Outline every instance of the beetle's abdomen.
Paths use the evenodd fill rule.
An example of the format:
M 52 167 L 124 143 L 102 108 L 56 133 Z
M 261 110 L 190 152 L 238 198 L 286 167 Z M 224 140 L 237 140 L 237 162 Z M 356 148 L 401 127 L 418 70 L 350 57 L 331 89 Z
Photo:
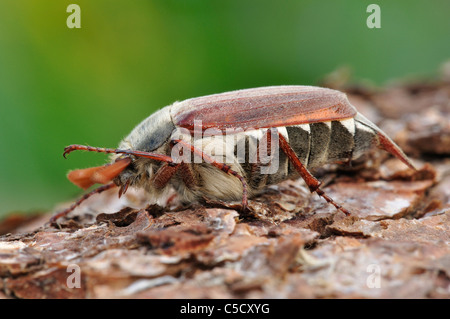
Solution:
M 358 117 L 337 121 L 332 121 L 298 125 L 285 127 L 278 127 L 278 131 L 289 141 L 289 144 L 301 162 L 308 169 L 312 169 L 320 167 L 326 164 L 330 164 L 340 162 L 346 162 L 358 158 L 378 143 L 377 135 L 375 128 L 369 127 L 365 120 L 360 120 Z M 298 173 L 295 167 L 288 159 L 284 152 L 279 149 L 277 170 L 267 175 L 261 173 L 258 166 L 248 163 L 249 154 L 246 154 L 246 163 L 241 164 L 247 175 L 248 181 L 251 187 L 255 189 L 259 189 L 266 185 L 278 183 L 290 177 L 296 176 Z M 253 143 L 254 147 L 249 147 L 247 153 L 252 150 L 255 152 L 256 147 L 256 143 L 260 143 L 265 129 L 262 129 L 258 138 L 247 136 L 247 143 Z
M 318 168 L 326 164 L 330 164 L 340 162 L 346 162 L 358 158 L 370 149 L 378 142 L 376 131 L 372 128 L 355 118 L 351 118 L 345 120 L 324 122 L 284 127 L 277 128 L 288 140 L 291 147 L 303 165 L 310 169 Z M 274 184 L 293 176 L 297 175 L 297 171 L 293 164 L 288 159 L 284 153 L 280 150 L 278 157 L 279 162 L 277 171 L 267 175 L 262 174 L 259 170 L 255 171 L 255 167 L 247 163 L 242 165 L 247 174 L 251 186 L 257 189 L 265 185 Z
M 328 163 L 343 162 L 358 158 L 376 143 L 376 133 L 370 128 L 357 120 L 352 118 L 344 120 L 324 122 L 300 125 L 287 127 L 289 142 L 292 148 L 302 163 L 309 169 L 316 168 Z M 290 166 L 289 171 L 295 172 L 294 168 Z

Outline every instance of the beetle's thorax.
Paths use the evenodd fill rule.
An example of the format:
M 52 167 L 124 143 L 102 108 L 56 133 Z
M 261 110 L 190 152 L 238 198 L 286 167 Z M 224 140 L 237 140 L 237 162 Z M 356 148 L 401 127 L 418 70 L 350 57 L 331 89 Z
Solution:
M 165 154 L 168 150 L 168 141 L 175 128 L 170 115 L 170 105 L 159 110 L 145 119 L 134 128 L 119 144 L 118 148 L 124 150 L 134 150 L 148 152 L 152 152 L 160 154 Z M 132 156 L 133 162 L 113 181 L 120 186 L 127 183 L 131 186 L 142 188 L 147 188 L 148 181 L 152 180 L 154 173 L 161 167 L 162 163 L 157 161 L 145 158 L 140 158 Z M 112 154 L 110 159 L 112 163 L 123 154 Z
M 153 152 L 167 142 L 172 133 L 175 129 L 175 126 L 172 121 L 170 113 L 171 105 L 169 105 L 159 110 L 155 113 L 148 117 L 135 127 L 127 137 L 125 137 L 119 145 L 119 148 L 124 149 L 130 149 L 149 152 Z

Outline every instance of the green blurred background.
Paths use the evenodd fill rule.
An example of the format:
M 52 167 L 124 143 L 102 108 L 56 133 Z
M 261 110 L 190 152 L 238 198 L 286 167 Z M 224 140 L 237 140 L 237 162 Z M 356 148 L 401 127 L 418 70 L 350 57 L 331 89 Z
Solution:
M 113 0 L 0 0 L 0 217 L 14 211 L 50 210 L 58 203 L 76 197 L 81 192 L 64 177 L 68 170 L 103 164 L 107 156 L 93 153 L 73 153 L 67 161 L 61 157 L 64 146 L 74 143 L 113 147 L 140 121 L 157 109 L 178 100 L 236 89 L 269 85 L 294 84 L 315 84 L 327 74 L 344 65 L 352 69 L 355 81 L 365 80 L 380 85 L 392 79 L 415 76 L 432 77 L 437 74 L 440 65 L 450 57 L 450 1 L 397 0 L 393 1 L 330 1 L 194 0 L 187 1 Z M 81 29 L 69 29 L 66 25 L 67 7 L 71 2 L 81 6 Z M 366 8 L 371 2 L 381 6 L 381 29 L 368 29 Z

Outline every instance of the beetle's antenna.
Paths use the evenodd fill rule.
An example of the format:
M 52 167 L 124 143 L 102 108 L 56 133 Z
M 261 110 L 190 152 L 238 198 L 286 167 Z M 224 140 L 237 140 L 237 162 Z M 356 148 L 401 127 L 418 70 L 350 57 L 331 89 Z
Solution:
M 103 192 L 117 186 L 113 183 L 108 183 L 110 184 L 103 185 L 84 195 L 78 200 L 68 208 L 54 215 L 50 218 L 50 224 L 56 224 L 56 220 L 64 216 L 65 216 L 71 212 L 83 202 L 90 197 L 95 194 L 99 194 Z
M 73 151 L 78 150 L 82 150 L 103 153 L 111 153 L 120 154 L 133 155 L 139 157 L 143 157 L 169 163 L 174 163 L 173 159 L 169 156 L 160 154 L 141 151 L 131 150 L 125 150 L 106 148 L 95 147 L 73 144 L 65 147 L 63 155 L 64 157 Z

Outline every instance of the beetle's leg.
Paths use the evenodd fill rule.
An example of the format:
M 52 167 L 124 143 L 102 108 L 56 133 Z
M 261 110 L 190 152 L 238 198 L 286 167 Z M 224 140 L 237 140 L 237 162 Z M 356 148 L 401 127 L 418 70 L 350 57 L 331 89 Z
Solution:
M 108 183 L 110 184 L 103 185 L 99 187 L 84 195 L 78 200 L 68 208 L 58 213 L 57 213 L 50 218 L 50 224 L 55 224 L 57 219 L 61 218 L 61 217 L 65 216 L 71 212 L 83 202 L 90 197 L 95 194 L 98 194 L 117 186 L 113 183 Z
M 153 183 L 155 187 L 160 189 L 165 187 L 173 176 L 174 176 L 180 167 L 181 163 L 174 166 L 172 166 L 166 163 L 157 170 L 153 179 Z
M 121 186 L 119 190 L 118 197 L 120 198 L 126 193 L 128 189 L 130 184 L 130 180 L 129 179 L 126 183 Z
M 327 202 L 331 204 L 346 215 L 350 215 L 350 213 L 344 208 L 336 203 L 332 198 L 327 195 L 319 188 L 321 183 L 321 182 L 316 179 L 306 168 L 301 162 L 282 134 L 279 133 L 280 146 L 287 156 L 290 162 L 292 163 L 308 186 L 311 192 L 316 192 L 320 196 L 324 198 Z
M 153 182 L 155 187 L 160 189 L 166 186 L 172 177 L 177 173 L 180 175 L 183 181 L 188 188 L 192 188 L 197 185 L 197 180 L 191 168 L 188 164 L 182 162 L 173 166 L 168 164 L 164 164 L 156 173 Z M 178 194 L 174 194 L 167 199 L 166 206 L 170 204 L 177 195 Z
M 188 164 L 183 162 L 179 165 L 181 165 L 179 172 L 179 174 L 181 177 L 183 181 L 188 188 L 192 188 L 197 185 L 198 185 L 198 180 L 195 175 L 193 171 L 191 166 Z
M 190 149 L 192 153 L 199 156 L 208 163 L 212 165 L 226 173 L 234 176 L 239 179 L 242 184 L 243 188 L 242 208 L 243 210 L 247 207 L 248 201 L 247 199 L 248 195 L 247 184 L 243 176 L 242 176 L 237 172 L 231 169 L 229 165 L 222 163 L 217 162 L 217 161 L 202 151 L 196 148 L 192 145 L 182 140 L 171 140 L 172 145 L 180 144 L 184 147 L 186 147 Z
M 345 164 L 348 166 L 346 167 L 352 167 L 352 166 L 353 150 L 353 149 L 349 152 L 349 156 Z
M 178 172 L 181 176 L 182 179 L 186 186 L 190 188 L 197 185 L 197 181 L 194 175 L 190 166 L 184 162 L 179 163 L 170 163 L 163 164 L 162 168 L 159 168 L 155 175 L 154 179 L 154 183 L 155 187 L 160 188 L 165 187 L 172 177 Z

